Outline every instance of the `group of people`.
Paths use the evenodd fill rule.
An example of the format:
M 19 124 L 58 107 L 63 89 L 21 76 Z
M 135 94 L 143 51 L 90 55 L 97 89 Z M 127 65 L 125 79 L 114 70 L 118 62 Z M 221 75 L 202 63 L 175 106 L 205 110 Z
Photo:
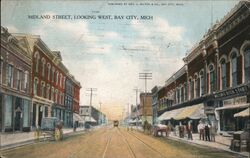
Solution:
M 199 134 L 199 136 L 200 140 L 211 141 L 215 141 L 216 129 L 216 128 L 212 122 L 212 125 L 210 125 L 210 124 L 206 122 L 207 123 L 202 123 L 204 122 L 200 121 L 197 127 Z
M 192 137 L 193 129 L 191 122 L 187 122 L 189 123 L 186 125 L 181 125 L 181 124 L 178 126 L 176 127 L 179 129 L 175 129 L 179 131 L 179 136 L 180 138 L 184 138 L 186 135 L 188 139 L 193 140 L 193 135 Z

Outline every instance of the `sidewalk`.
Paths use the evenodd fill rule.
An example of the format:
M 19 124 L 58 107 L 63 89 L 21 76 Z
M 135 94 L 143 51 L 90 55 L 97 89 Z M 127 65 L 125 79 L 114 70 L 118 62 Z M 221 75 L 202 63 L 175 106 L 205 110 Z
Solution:
M 209 141 L 204 141 L 199 139 L 199 134 L 193 134 L 193 140 L 189 140 L 185 137 L 186 138 L 181 138 L 179 137 L 174 135 L 172 131 L 169 135 L 168 139 L 179 141 L 190 144 L 190 143 L 193 144 L 205 146 L 212 148 L 215 148 L 229 152 L 238 154 L 239 155 L 244 157 L 248 157 L 249 158 L 249 152 L 239 152 L 233 151 L 229 148 L 231 144 L 232 137 L 227 137 L 219 135 L 216 135 L 215 140 L 215 142 Z
M 0 133 L 0 148 L 1 150 L 6 149 L 14 148 L 20 146 L 31 144 L 35 143 L 34 139 L 35 141 L 34 131 L 30 131 L 32 132 L 23 132 L 5 133 Z M 66 135 L 76 134 L 81 133 L 85 131 L 85 129 L 80 127 L 79 129 L 78 127 L 74 133 L 73 128 L 63 128 L 63 134 Z M 41 140 L 44 136 L 40 136 Z

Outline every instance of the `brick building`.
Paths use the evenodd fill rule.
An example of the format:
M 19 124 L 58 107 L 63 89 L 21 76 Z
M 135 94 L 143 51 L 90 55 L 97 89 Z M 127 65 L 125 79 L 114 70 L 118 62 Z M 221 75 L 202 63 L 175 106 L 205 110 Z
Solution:
M 195 127 L 200 119 L 205 119 L 218 127 L 218 132 L 229 132 L 243 129 L 248 118 L 241 117 L 237 118 L 233 116 L 241 111 L 242 111 L 249 107 L 250 97 L 249 91 L 250 85 L 250 33 L 250 27 L 249 23 L 250 19 L 250 14 L 249 10 L 250 4 L 249 2 L 239 2 L 223 19 L 211 27 L 199 42 L 192 48 L 184 59 L 185 65 L 166 81 L 165 87 L 158 91 L 159 101 L 158 119 L 163 122 L 172 124 L 187 123 L 187 121 L 192 120 Z
M 4 132 L 25 131 L 30 131 L 31 123 L 31 119 L 30 115 L 31 111 L 31 82 L 30 78 L 31 74 L 31 63 L 32 59 L 31 52 L 25 46 L 26 40 L 16 38 L 8 32 L 7 28 L 1 27 L 1 43 L 0 76 L 0 127 L 0 131 Z
M 151 125 L 152 123 L 152 97 L 151 93 L 140 93 L 140 110 L 139 112 L 141 116 L 142 123 L 147 120 Z

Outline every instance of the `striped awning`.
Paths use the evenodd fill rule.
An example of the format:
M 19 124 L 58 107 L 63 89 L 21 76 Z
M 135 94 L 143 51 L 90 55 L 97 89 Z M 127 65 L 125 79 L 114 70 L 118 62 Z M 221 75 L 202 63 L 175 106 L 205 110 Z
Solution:
M 244 110 L 235 114 L 234 113 L 234 117 L 246 117 L 250 116 L 250 108 L 248 108 Z
M 204 104 L 203 103 L 195 105 L 191 106 L 189 106 L 181 109 L 184 109 L 173 118 L 176 120 L 180 120 L 188 118 L 191 119 L 198 119 L 206 117 L 206 116 L 204 112 Z
M 184 109 L 182 108 L 178 109 L 177 109 L 169 111 L 164 112 L 161 116 L 158 117 L 158 121 L 160 121 L 169 120 L 173 118 Z

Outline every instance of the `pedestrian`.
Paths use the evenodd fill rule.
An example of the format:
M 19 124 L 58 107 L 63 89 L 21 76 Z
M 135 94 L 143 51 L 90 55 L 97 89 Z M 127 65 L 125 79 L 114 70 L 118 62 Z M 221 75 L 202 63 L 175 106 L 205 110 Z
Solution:
M 214 141 L 215 143 L 215 138 L 216 132 L 217 130 L 215 125 L 213 121 L 212 124 L 210 128 L 211 141 Z
M 204 129 L 204 125 L 201 120 L 200 122 L 199 120 L 199 123 L 197 127 L 199 134 L 200 141 L 201 139 L 204 140 L 204 131 L 205 133 Z
M 75 133 L 77 126 L 76 120 L 73 125 L 73 130 Z
M 207 122 L 205 125 L 205 139 L 206 141 L 210 141 L 210 126 Z
M 188 121 L 187 129 L 188 139 L 193 140 L 192 133 L 193 129 L 192 128 L 191 120 L 189 123 Z

